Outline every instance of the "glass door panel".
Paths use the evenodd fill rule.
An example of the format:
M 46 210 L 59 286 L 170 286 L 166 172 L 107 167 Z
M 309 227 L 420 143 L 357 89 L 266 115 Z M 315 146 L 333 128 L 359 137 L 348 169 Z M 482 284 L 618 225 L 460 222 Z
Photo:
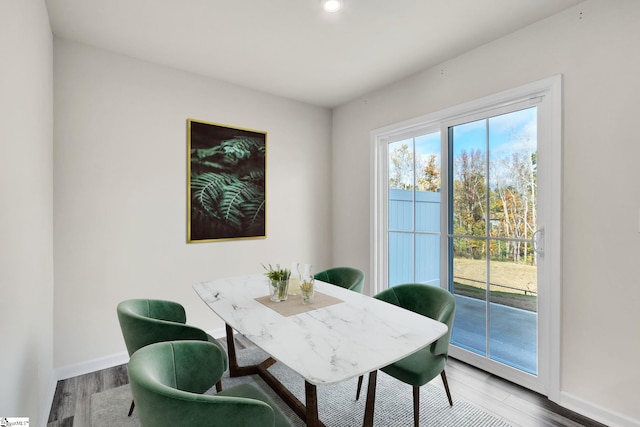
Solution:
M 441 216 L 440 173 L 440 132 L 434 132 L 389 143 L 387 148 L 388 152 L 388 228 L 387 232 L 388 286 L 416 282 L 440 286 L 440 220 Z
M 401 232 L 389 232 L 388 239 L 389 250 L 388 254 L 389 258 L 388 265 L 388 279 L 390 287 L 399 284 L 413 282 L 414 259 L 413 246 L 414 248 L 413 238 L 413 234 Z
M 486 233 L 486 227 L 485 220 L 487 211 L 486 194 L 487 170 L 486 165 L 487 139 L 485 121 L 482 120 L 459 125 L 451 128 L 451 144 L 450 149 L 452 157 L 452 182 L 450 182 L 452 209 L 452 222 L 451 227 L 453 235 L 480 236 L 484 237 Z
M 452 291 L 456 298 L 456 312 L 451 342 L 460 347 L 486 357 L 487 326 L 486 317 L 486 285 L 487 279 L 483 240 L 471 238 L 453 238 L 453 245 L 452 279 L 453 285 Z
M 440 286 L 440 264 L 441 260 L 440 255 L 440 236 L 432 234 L 415 234 L 415 241 L 416 260 L 415 271 L 415 282 L 438 286 Z
M 490 273 L 489 346 L 490 358 L 499 362 L 534 375 L 537 373 L 537 318 L 536 267 L 512 262 L 492 259 Z
M 537 375 L 537 260 L 531 239 L 536 230 L 537 164 L 536 130 L 537 122 L 537 108 L 532 107 L 449 127 L 449 196 L 450 200 L 449 231 L 451 265 L 450 290 L 454 293 L 458 305 L 451 344 L 533 375 Z

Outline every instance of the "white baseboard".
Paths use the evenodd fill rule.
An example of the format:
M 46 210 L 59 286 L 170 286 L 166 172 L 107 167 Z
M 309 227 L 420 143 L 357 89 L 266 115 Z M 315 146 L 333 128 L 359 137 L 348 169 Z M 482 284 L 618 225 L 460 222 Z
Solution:
M 626 427 L 640 427 L 640 420 L 631 418 L 625 415 L 620 414 L 603 407 L 584 400 L 566 392 L 561 392 L 558 404 L 570 410 L 578 413 L 599 422 L 609 426 Z
M 125 351 L 107 356 L 74 364 L 56 368 L 54 370 L 56 380 L 62 380 L 109 368 L 112 367 L 127 363 L 129 359 L 129 354 Z
M 54 398 L 57 382 L 55 379 L 53 370 L 47 388 L 47 392 L 43 401 L 39 420 L 39 427 L 46 427 L 48 423 L 48 419 L 51 411 L 52 403 Z
M 127 351 L 118 353 L 91 360 L 56 368 L 55 367 L 54 372 L 56 381 L 74 377 L 120 365 L 128 363 L 129 357 Z M 224 327 L 206 332 L 210 335 L 217 339 L 223 338 L 227 335 Z

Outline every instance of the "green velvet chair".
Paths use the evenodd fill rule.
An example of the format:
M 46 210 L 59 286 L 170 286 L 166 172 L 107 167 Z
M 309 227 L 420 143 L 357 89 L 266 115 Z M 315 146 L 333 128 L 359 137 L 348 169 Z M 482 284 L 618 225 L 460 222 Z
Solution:
M 356 292 L 362 293 L 365 278 L 364 274 L 361 270 L 351 267 L 334 267 L 315 274 L 314 278 L 318 280 L 336 285 Z
M 374 298 L 396 305 L 444 323 L 448 326 L 448 332 L 429 346 L 381 369 L 382 371 L 403 382 L 413 386 L 414 418 L 414 426 L 419 426 L 419 397 L 420 387 L 434 379 L 439 373 L 443 382 L 449 403 L 452 407 L 453 403 L 445 372 L 445 368 L 455 312 L 455 300 L 451 293 L 439 287 L 415 283 L 394 286 L 379 293 Z M 360 377 L 356 399 L 359 398 L 362 377 Z
M 140 349 L 131 356 L 128 368 L 130 385 L 133 397 L 137 403 L 138 413 L 142 427 L 279 427 L 290 426 L 289 422 L 271 400 L 254 386 L 247 384 L 242 384 L 225 390 L 214 395 L 203 394 L 219 381 L 224 371 L 225 353 L 213 343 L 201 341 L 173 341 L 152 344 Z
M 133 355 L 136 351 L 150 344 L 167 341 L 184 340 L 194 340 L 209 341 L 222 348 L 215 339 L 200 329 L 186 324 L 186 313 L 184 307 L 178 303 L 170 301 L 147 299 L 132 299 L 121 302 L 117 307 L 117 313 L 121 329 L 129 356 Z M 224 371 L 228 368 L 228 358 L 222 349 L 224 355 L 223 362 Z M 129 415 L 130 417 L 135 405 L 135 399 L 130 406 Z M 222 389 L 221 381 L 217 386 L 218 390 Z

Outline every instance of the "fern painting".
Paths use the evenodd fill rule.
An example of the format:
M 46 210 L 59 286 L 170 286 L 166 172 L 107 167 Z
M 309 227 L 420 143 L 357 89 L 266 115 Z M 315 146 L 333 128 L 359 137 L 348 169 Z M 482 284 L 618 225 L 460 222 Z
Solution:
M 231 127 L 192 119 L 188 119 L 188 149 L 189 153 L 188 172 L 188 242 L 196 242 L 231 239 L 266 238 L 266 199 L 265 195 L 266 155 L 266 132 Z

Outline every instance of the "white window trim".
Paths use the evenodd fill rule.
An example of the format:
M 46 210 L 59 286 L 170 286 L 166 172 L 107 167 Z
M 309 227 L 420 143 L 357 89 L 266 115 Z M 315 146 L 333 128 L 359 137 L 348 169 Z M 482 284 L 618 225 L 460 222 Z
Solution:
M 549 287 L 540 297 L 539 305 L 545 312 L 539 319 L 539 336 L 545 342 L 539 342 L 539 350 L 543 356 L 539 361 L 539 373 L 545 377 L 539 379 L 543 389 L 536 387 L 536 391 L 546 394 L 550 400 L 558 402 L 560 398 L 561 306 L 561 282 L 562 274 L 561 245 L 562 157 L 562 77 L 558 75 L 552 77 L 419 117 L 373 130 L 371 134 L 371 208 L 370 229 L 371 293 L 375 294 L 385 289 L 388 275 L 387 260 L 387 207 L 385 201 L 388 197 L 388 175 L 387 144 L 391 141 L 419 134 L 442 124 L 492 108 L 500 108 L 510 104 L 541 96 L 546 97 L 545 106 L 538 114 L 544 114 L 548 128 L 538 128 L 538 135 L 550 142 L 539 149 L 546 150 L 544 167 L 547 179 L 543 182 L 539 192 L 544 198 L 544 205 L 549 207 L 544 226 L 544 254 L 547 266 L 541 273 Z M 446 233 L 446 227 L 440 230 Z M 441 167 L 446 167 L 444 160 Z

